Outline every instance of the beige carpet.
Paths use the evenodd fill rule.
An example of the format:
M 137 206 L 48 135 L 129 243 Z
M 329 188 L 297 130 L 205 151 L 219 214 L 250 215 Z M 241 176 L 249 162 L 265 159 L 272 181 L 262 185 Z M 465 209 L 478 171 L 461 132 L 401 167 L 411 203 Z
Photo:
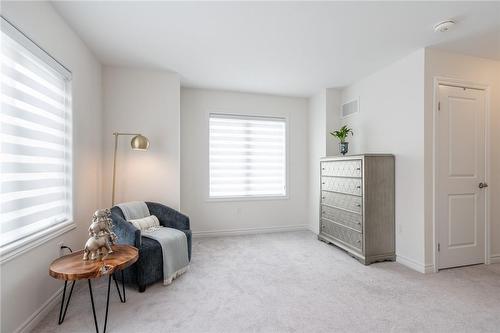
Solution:
M 130 286 L 127 290 L 127 304 L 121 304 L 113 287 L 107 332 L 368 332 L 500 332 L 500 265 L 483 265 L 447 270 L 435 274 L 423 275 L 396 263 L 383 263 L 363 266 L 337 248 L 318 241 L 311 232 L 299 232 L 233 237 L 196 239 L 193 245 L 193 259 L 190 270 L 167 288 L 160 283 L 149 287 L 142 295 Z M 65 321 L 61 326 L 57 325 L 58 308 L 54 309 L 34 331 L 39 332 L 94 332 L 88 289 L 83 281 L 73 297 Z M 94 290 L 100 324 L 102 325 L 105 305 L 106 283 L 103 279 L 95 284 Z

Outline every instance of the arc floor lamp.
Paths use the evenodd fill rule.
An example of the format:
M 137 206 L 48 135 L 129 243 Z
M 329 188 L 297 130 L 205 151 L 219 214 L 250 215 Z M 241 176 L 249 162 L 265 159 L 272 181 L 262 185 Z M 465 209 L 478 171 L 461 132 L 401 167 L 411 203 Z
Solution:
M 112 207 L 115 203 L 115 190 L 116 168 L 116 164 L 118 144 L 118 140 L 119 136 L 133 136 L 130 143 L 133 150 L 143 151 L 147 151 L 149 147 L 149 141 L 146 137 L 139 133 L 126 133 L 115 132 L 113 135 L 115 139 L 114 146 L 113 170 L 112 181 Z

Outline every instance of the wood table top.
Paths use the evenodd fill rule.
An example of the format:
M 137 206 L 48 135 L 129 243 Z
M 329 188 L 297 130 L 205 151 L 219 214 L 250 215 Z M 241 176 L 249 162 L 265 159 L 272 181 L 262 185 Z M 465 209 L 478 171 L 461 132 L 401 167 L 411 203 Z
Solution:
M 137 261 L 138 257 L 138 249 L 130 245 L 118 244 L 112 246 L 113 252 L 101 260 L 83 260 L 83 250 L 77 251 L 54 260 L 49 267 L 49 275 L 57 279 L 66 280 L 71 280 L 90 279 L 113 273 L 116 270 L 121 270 L 131 265 Z M 106 270 L 101 269 L 106 265 Z

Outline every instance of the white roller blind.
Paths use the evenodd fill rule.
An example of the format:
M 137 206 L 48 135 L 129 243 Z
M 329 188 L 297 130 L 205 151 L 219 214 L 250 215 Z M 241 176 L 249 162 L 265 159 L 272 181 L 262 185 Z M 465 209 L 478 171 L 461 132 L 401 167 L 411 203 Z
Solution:
M 71 192 L 71 124 L 70 73 L 24 35 L 2 18 L 1 47 L 1 83 L 0 142 L 0 248 L 4 249 L 19 241 L 24 240 L 37 234 L 47 232 L 53 228 L 72 221 Z
M 282 118 L 258 117 L 217 114 L 210 114 L 209 121 L 209 198 L 248 197 L 285 196 L 287 192 L 286 187 L 286 120 Z

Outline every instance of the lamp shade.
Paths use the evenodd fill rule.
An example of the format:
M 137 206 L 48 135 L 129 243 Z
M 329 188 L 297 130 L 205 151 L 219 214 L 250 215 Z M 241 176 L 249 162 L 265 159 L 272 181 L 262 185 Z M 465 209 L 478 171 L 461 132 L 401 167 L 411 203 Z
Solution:
M 131 148 L 134 150 L 140 150 L 144 151 L 148 150 L 149 146 L 149 140 L 144 136 L 140 134 L 134 136 L 131 141 Z

